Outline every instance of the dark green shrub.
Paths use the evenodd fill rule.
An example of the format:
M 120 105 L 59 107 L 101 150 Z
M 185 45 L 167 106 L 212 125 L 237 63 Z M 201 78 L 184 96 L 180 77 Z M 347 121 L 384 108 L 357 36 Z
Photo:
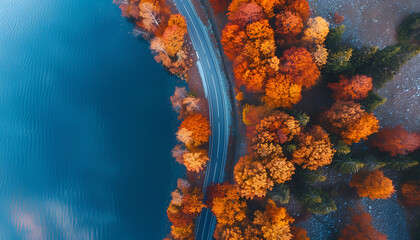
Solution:
M 420 45 L 420 13 L 414 13 L 410 15 L 398 26 L 397 30 L 398 40 L 403 43 L 413 43 L 419 45 Z
M 282 204 L 286 204 L 289 202 L 290 198 L 290 191 L 287 185 L 283 184 L 279 184 L 274 186 L 273 190 L 268 193 L 267 196 L 275 202 L 278 203 Z
M 296 119 L 297 119 L 302 127 L 305 127 L 308 123 L 310 121 L 310 117 L 305 113 L 301 111 L 294 110 L 292 113 L 292 114 L 295 118 Z
M 345 155 L 349 153 L 350 153 L 351 150 L 349 145 L 345 143 L 342 141 L 337 141 L 337 143 L 333 144 L 334 147 L 336 151 L 336 154 L 341 155 Z
M 302 192 L 298 198 L 298 200 L 311 212 L 317 214 L 327 214 L 337 210 L 334 199 L 330 197 L 327 193 L 322 190 L 321 188 L 308 185 L 303 193 Z
M 290 154 L 292 154 L 296 149 L 296 145 L 292 144 L 287 144 L 289 145 L 286 145 L 284 149 Z
M 305 180 L 311 183 L 322 182 L 326 180 L 327 178 L 327 177 L 323 172 L 319 170 L 313 171 L 312 171 L 307 170 L 303 172 L 303 177 L 304 175 Z

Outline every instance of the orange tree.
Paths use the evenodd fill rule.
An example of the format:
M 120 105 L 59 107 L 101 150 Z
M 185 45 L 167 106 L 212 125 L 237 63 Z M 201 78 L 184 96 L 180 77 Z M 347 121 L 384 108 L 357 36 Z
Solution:
M 233 61 L 238 55 L 242 50 L 245 45 L 246 37 L 245 31 L 243 31 L 239 25 L 231 24 L 229 23 L 223 30 L 222 34 L 222 38 L 221 41 L 223 46 L 224 52 L 228 58 L 229 60 Z
M 370 173 L 368 172 L 361 172 L 354 174 L 349 184 L 350 187 L 356 187 L 357 192 L 360 197 L 368 197 L 372 199 L 386 199 L 390 197 L 395 191 L 392 182 L 392 180 L 383 175 L 383 171 L 376 170 Z
M 314 60 L 312 56 L 306 49 L 302 47 L 297 48 L 293 47 L 283 52 L 283 56 L 280 60 L 282 65 L 280 70 L 285 74 L 290 75 L 293 82 L 299 85 L 308 89 L 315 85 L 321 73 L 320 72 L 317 65 Z
M 303 28 L 303 24 L 302 20 L 298 15 L 293 13 L 289 11 L 279 13 L 276 17 L 276 33 L 278 33 L 281 37 L 286 38 L 292 38 L 299 34 L 302 30 Z
M 379 131 L 376 135 L 371 144 L 381 151 L 390 153 L 391 156 L 395 156 L 399 154 L 407 154 L 414 151 L 420 147 L 420 134 L 418 133 L 410 132 L 406 130 L 400 125 L 393 128 L 384 128 Z
M 320 120 L 325 128 L 340 136 L 343 141 L 348 144 L 356 143 L 363 139 L 367 139 L 368 136 L 378 131 L 379 127 L 379 122 L 372 113 L 368 113 L 363 109 L 359 103 L 355 103 L 350 101 L 336 101 L 328 111 L 322 113 Z
M 198 146 L 208 142 L 209 141 L 209 137 L 211 133 L 209 120 L 201 114 L 196 113 L 187 117 L 181 124 L 177 133 L 177 139 L 189 146 Z
M 243 122 L 245 125 L 250 126 L 258 124 L 265 116 L 269 115 L 271 109 L 270 109 L 266 106 L 265 105 L 261 106 L 250 105 L 246 104 L 243 108 L 242 114 L 243 118 Z
M 234 178 L 239 188 L 239 192 L 241 196 L 248 199 L 252 199 L 256 197 L 265 197 L 267 190 L 271 190 L 275 183 L 270 179 L 266 170 L 264 166 L 259 162 L 254 160 L 252 156 L 245 156 L 240 158 L 234 169 Z
M 293 83 L 291 77 L 287 75 L 277 74 L 278 75 L 274 78 L 269 79 L 266 85 L 265 90 L 265 95 L 262 100 L 269 106 L 273 108 L 280 108 L 278 107 L 286 108 L 290 108 L 301 100 L 301 86 Z
M 330 164 L 334 155 L 335 151 L 333 148 L 328 135 L 323 128 L 317 125 L 313 127 L 310 131 L 302 134 L 298 138 L 298 147 L 293 153 L 293 162 L 299 165 L 302 165 L 302 168 L 307 168 L 310 170 L 315 170 L 320 167 Z
M 274 183 L 269 177 L 267 171 L 264 167 L 264 165 L 259 162 L 254 160 L 252 156 L 245 156 L 240 158 L 236 164 L 233 172 L 235 181 L 239 188 L 239 194 L 243 197 L 252 199 L 256 197 L 263 197 L 266 195 L 267 191 L 273 189 Z
M 245 230 L 246 239 L 255 239 L 278 240 L 288 240 L 292 239 L 292 235 L 290 232 L 290 224 L 295 220 L 291 217 L 290 217 L 285 208 L 277 207 L 273 201 L 269 199 L 264 212 L 258 210 L 254 212 L 254 217 L 252 223 L 252 225 Z
M 202 203 L 203 199 L 203 194 L 201 190 L 195 187 L 191 187 L 187 181 L 179 178 L 178 183 L 178 189 L 171 193 L 172 199 L 170 204 L 167 209 L 167 213 L 169 220 L 172 224 L 171 229 L 171 237 L 177 240 L 194 239 L 194 220 L 198 214 L 202 211 L 202 208 L 206 206 Z
M 251 23 L 254 22 L 258 21 L 264 18 L 263 10 L 260 6 L 253 2 L 249 2 L 251 3 L 246 3 L 241 5 L 235 12 L 230 12 L 228 15 L 228 19 L 234 24 L 238 25 L 242 28 Z
M 209 188 L 209 199 L 207 200 L 207 204 L 215 215 L 217 220 L 217 224 L 226 225 L 232 225 L 236 222 L 240 222 L 246 217 L 245 212 L 247 205 L 245 201 L 241 199 L 236 186 L 225 183 L 223 184 L 218 184 Z
M 287 114 L 283 112 L 276 112 L 271 115 L 261 120 L 256 126 L 255 136 L 251 140 L 251 148 L 256 155 L 262 158 L 267 158 L 282 157 L 283 155 L 281 144 L 282 144 L 293 139 L 293 137 L 299 134 L 301 129 L 300 128 L 299 121 Z
M 268 173 L 270 178 L 276 183 L 280 184 L 285 182 L 291 180 L 292 175 L 295 173 L 295 167 L 292 162 L 288 161 L 286 157 L 276 157 L 272 159 L 268 159 L 264 161 L 265 165 L 265 167 Z

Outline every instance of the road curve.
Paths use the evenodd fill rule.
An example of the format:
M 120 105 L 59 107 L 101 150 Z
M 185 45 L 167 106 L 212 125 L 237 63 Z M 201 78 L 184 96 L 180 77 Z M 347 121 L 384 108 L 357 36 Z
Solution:
M 230 103 L 227 92 L 225 79 L 218 61 L 206 27 L 202 24 L 190 0 L 173 0 L 179 12 L 186 18 L 188 30 L 194 48 L 197 54 L 198 60 L 197 65 L 202 76 L 203 85 L 209 104 L 210 121 L 212 134 L 210 138 L 209 155 L 210 160 L 207 165 L 205 178 L 203 187 L 204 191 L 204 195 L 206 195 L 206 189 L 210 184 L 223 182 L 224 178 L 224 171 L 226 160 L 229 135 Z M 197 240 L 207 240 L 212 239 L 212 235 L 216 224 L 216 219 L 210 210 L 206 208 L 202 212 L 197 218 L 195 234 Z

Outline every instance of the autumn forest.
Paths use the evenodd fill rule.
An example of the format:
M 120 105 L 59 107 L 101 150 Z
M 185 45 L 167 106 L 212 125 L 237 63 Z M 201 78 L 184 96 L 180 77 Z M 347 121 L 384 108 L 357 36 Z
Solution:
M 401 125 L 387 126 L 382 124 L 374 110 L 386 101 L 377 91 L 390 82 L 403 65 L 420 53 L 420 13 L 412 13 L 397 27 L 398 43 L 382 48 L 366 46 L 355 46 L 342 39 L 347 28 L 342 24 L 344 17 L 337 13 L 327 19 L 314 14 L 307 0 L 208 0 L 197 1 L 209 18 L 216 20 L 220 31 L 214 25 L 215 41 L 219 41 L 221 56 L 226 59 L 224 70 L 232 72 L 229 81 L 234 122 L 231 133 L 239 137 L 231 139 L 224 183 L 213 184 L 203 191 L 203 180 L 210 160 L 209 147 L 212 133 L 207 99 L 200 88 L 201 81 L 196 69 L 194 49 L 188 34 L 186 20 L 168 0 L 130 0 L 119 5 L 123 15 L 133 22 L 137 33 L 150 42 L 150 48 L 156 61 L 160 63 L 171 73 L 186 81 L 188 86 L 176 87 L 170 101 L 174 110 L 178 113 L 180 124 L 176 132 L 177 143 L 172 150 L 173 159 L 186 168 L 186 176 L 178 180 L 176 190 L 172 192 L 167 214 L 171 227 L 166 239 L 181 240 L 195 239 L 196 218 L 206 208 L 210 209 L 218 221 L 212 237 L 219 240 L 245 240 L 249 239 L 286 240 L 310 239 L 312 230 L 301 223 L 312 217 L 325 216 L 341 210 L 340 229 L 330 234 L 329 239 L 351 240 L 388 239 L 387 235 L 376 228 L 369 210 L 359 200 L 366 198 L 375 201 L 394 199 L 412 215 L 407 223 L 411 236 L 420 236 L 420 169 L 419 162 L 420 132 L 411 130 Z

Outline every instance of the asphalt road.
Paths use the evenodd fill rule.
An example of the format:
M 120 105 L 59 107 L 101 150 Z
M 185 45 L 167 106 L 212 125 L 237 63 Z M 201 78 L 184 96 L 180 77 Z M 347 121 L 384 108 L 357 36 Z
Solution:
M 193 46 L 196 51 L 199 63 L 198 66 L 204 76 L 203 84 L 209 104 L 210 119 L 212 134 L 210 138 L 209 156 L 210 160 L 207 164 L 206 172 L 203 189 L 206 195 L 206 188 L 213 183 L 219 183 L 223 182 L 224 176 L 224 170 L 226 161 L 229 132 L 230 102 L 225 87 L 223 75 L 219 61 L 217 61 L 216 54 L 210 39 L 208 30 L 201 22 L 190 0 L 173 0 L 175 3 L 179 12 L 186 18 L 188 30 Z M 195 234 L 197 240 L 207 240 L 212 239 L 212 237 L 216 223 L 216 219 L 210 210 L 206 208 L 202 212 L 197 219 Z

